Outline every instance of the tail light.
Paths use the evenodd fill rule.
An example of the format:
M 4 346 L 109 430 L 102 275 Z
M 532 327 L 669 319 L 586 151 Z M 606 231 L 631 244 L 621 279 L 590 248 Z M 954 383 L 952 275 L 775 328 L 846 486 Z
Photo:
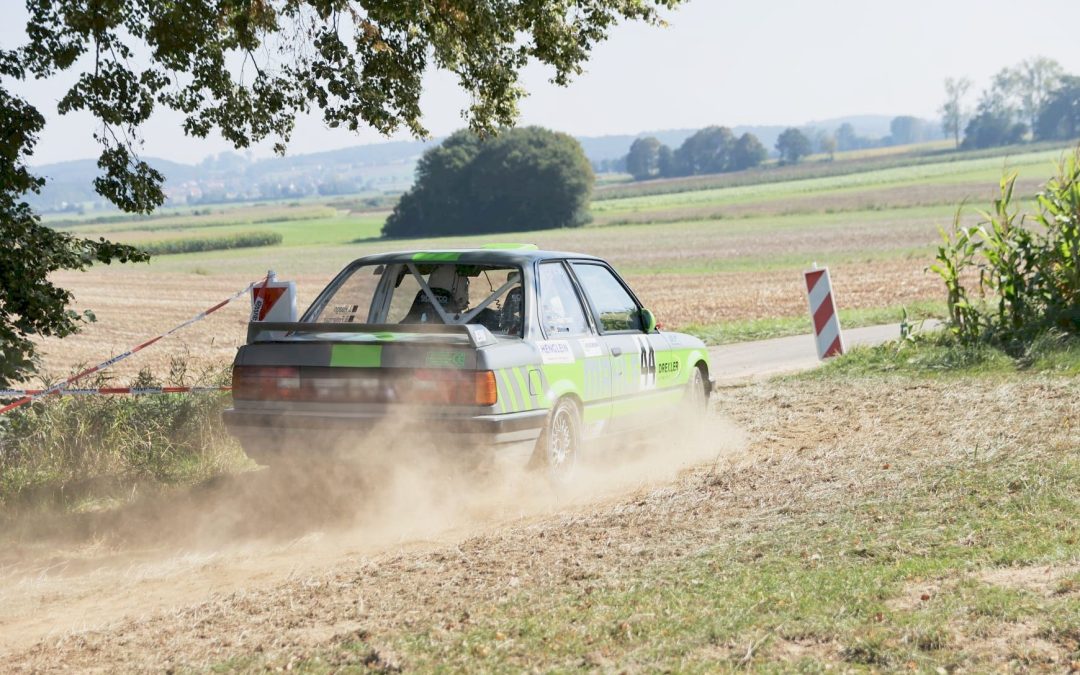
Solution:
M 472 371 L 445 369 L 413 370 L 411 383 L 403 384 L 398 390 L 402 402 L 455 405 L 470 405 L 489 406 L 497 403 L 497 387 L 493 371 Z
M 253 400 L 296 400 L 300 398 L 301 387 L 300 368 L 294 367 L 234 366 L 232 390 L 234 399 Z
M 475 385 L 475 404 L 481 406 L 491 406 L 496 404 L 498 399 L 496 379 L 493 371 L 477 371 L 474 373 Z

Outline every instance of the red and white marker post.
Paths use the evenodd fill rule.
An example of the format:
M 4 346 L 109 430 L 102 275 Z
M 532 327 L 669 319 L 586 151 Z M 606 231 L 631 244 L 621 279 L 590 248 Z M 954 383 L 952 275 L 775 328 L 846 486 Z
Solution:
M 817 269 L 815 263 L 815 269 L 804 272 L 810 312 L 813 324 L 818 355 L 821 360 L 844 353 L 844 348 L 839 320 L 835 307 L 828 268 Z
M 249 321 L 256 322 L 295 322 L 297 313 L 295 281 L 282 282 L 278 281 L 275 274 L 271 269 L 263 281 L 251 289 L 252 310 Z

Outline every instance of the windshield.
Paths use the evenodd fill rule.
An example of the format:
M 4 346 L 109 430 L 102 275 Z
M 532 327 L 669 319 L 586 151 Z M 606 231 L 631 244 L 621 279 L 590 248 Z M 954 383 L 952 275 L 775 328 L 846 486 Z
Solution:
M 403 263 L 358 266 L 328 289 L 306 315 L 306 320 L 322 323 L 398 324 L 480 324 L 496 335 L 521 336 L 525 303 L 519 268 L 507 266 L 447 263 L 407 262 Z

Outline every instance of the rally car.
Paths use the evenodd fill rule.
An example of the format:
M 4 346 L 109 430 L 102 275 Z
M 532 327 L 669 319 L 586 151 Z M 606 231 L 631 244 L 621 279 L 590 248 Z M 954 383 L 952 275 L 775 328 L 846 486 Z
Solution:
M 480 249 L 396 252 L 363 257 L 349 264 L 319 295 L 297 323 L 250 322 L 247 344 L 238 350 L 233 371 L 233 407 L 224 413 L 227 425 L 253 459 L 271 465 L 278 459 L 313 451 L 311 439 L 315 430 L 355 439 L 381 424 L 397 424 L 404 430 L 435 432 L 441 446 L 484 448 L 527 447 L 532 462 L 543 465 L 556 480 L 571 474 L 585 443 L 601 435 L 663 431 L 677 409 L 704 415 L 713 385 L 705 344 L 691 336 L 658 330 L 654 317 L 607 262 L 589 255 L 538 250 L 533 245 L 494 245 Z

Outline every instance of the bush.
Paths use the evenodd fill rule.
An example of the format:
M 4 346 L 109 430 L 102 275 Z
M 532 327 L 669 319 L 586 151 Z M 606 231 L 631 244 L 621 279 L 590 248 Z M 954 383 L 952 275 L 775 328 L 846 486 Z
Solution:
M 964 344 L 987 343 L 1001 345 L 1011 354 L 1020 354 L 1037 338 L 1050 330 L 1072 335 L 1080 333 L 1080 152 L 1079 148 L 1059 163 L 1057 174 L 1037 197 L 1035 217 L 1021 216 L 1012 202 L 1016 173 L 1006 176 L 1000 181 L 1000 195 L 990 211 L 981 211 L 982 220 L 976 226 L 966 227 L 960 225 L 961 210 L 957 211 L 951 232 L 942 231 L 942 244 L 930 269 L 942 278 L 946 287 L 951 330 Z M 972 295 L 964 284 L 976 273 L 978 281 L 977 295 Z
M 254 231 L 216 237 L 190 238 L 157 241 L 139 245 L 139 248 L 151 255 L 161 255 L 187 253 L 275 245 L 280 244 L 283 240 L 283 235 L 277 232 L 263 231 Z
M 417 166 L 415 186 L 403 195 L 382 229 L 383 236 L 396 237 L 511 232 L 578 226 L 588 221 L 588 203 L 594 179 L 591 167 L 578 142 L 568 135 L 537 127 L 505 130 L 495 137 L 483 139 L 468 131 L 455 132 L 440 145 L 425 152 Z

